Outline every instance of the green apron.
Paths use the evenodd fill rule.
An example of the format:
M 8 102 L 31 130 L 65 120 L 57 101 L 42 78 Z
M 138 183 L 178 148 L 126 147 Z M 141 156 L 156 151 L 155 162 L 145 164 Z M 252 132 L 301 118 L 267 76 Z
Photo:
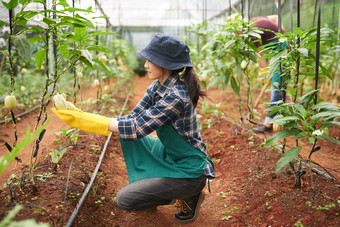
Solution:
M 278 83 L 280 87 L 281 85 L 281 81 L 280 76 L 281 78 L 280 69 L 280 65 L 278 65 L 276 70 L 275 70 L 273 75 L 271 79 L 271 86 L 274 86 L 274 83 Z M 265 42 L 264 45 L 271 43 L 272 44 L 271 48 L 274 50 L 281 49 L 287 49 L 288 47 L 286 43 L 281 43 L 281 46 L 279 46 L 278 40 L 272 40 L 274 41 Z M 283 67 L 282 65 L 281 67 Z
M 144 137 L 135 141 L 124 141 L 120 138 L 121 145 L 128 173 L 130 183 L 134 182 L 141 179 L 157 177 L 184 178 L 197 178 L 204 174 L 207 162 L 207 156 L 203 153 L 192 146 L 180 136 L 178 132 L 171 125 L 163 125 L 156 130 L 159 139 L 156 139 L 149 136 Z

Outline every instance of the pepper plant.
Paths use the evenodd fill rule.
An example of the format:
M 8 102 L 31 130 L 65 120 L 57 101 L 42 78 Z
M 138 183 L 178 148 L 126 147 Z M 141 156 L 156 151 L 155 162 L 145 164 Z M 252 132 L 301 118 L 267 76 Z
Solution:
M 284 151 L 285 145 L 282 150 L 283 155 L 276 165 L 276 172 L 280 171 L 285 165 L 289 163 L 294 172 L 296 180 L 297 187 L 301 187 L 301 176 L 305 173 L 301 168 L 301 163 L 307 160 L 310 165 L 310 171 L 312 162 L 311 158 L 313 153 L 321 149 L 317 145 L 317 140 L 328 140 L 336 144 L 340 144 L 338 140 L 328 135 L 329 127 L 333 125 L 339 126 L 340 124 L 337 120 L 340 116 L 340 108 L 331 103 L 324 102 L 324 100 L 316 98 L 320 89 L 315 88 L 304 95 L 300 96 L 298 91 L 303 89 L 299 85 L 299 79 L 300 75 L 305 75 L 312 79 L 316 76 L 312 68 L 315 61 L 316 57 L 313 53 L 316 45 L 316 29 L 314 28 L 307 31 L 301 31 L 298 27 L 293 33 L 277 34 L 280 43 L 287 45 L 288 49 L 278 49 L 269 53 L 265 54 L 264 58 L 270 58 L 269 69 L 267 79 L 270 79 L 279 64 L 281 67 L 281 77 L 285 82 L 287 87 L 286 91 L 290 98 L 291 102 L 285 103 L 281 101 L 277 102 L 278 106 L 273 106 L 267 109 L 272 113 L 278 113 L 271 122 L 271 123 L 283 126 L 283 130 L 265 140 L 264 145 L 269 146 L 278 142 L 283 139 L 284 143 L 288 137 L 293 137 L 296 145 L 287 151 Z M 322 43 L 326 42 L 332 30 L 325 28 L 321 30 L 321 50 L 327 49 Z M 323 66 L 323 62 L 319 62 L 323 73 L 322 75 L 329 79 L 333 79 L 327 68 Z M 302 147 L 310 146 L 310 151 L 307 158 L 302 157 L 300 153 Z M 300 163 L 297 170 L 292 162 L 297 157 Z M 311 181 L 313 180 L 311 174 Z M 311 184 L 313 188 L 313 182 Z
M 249 62 L 256 62 L 257 49 L 253 42 L 253 37 L 260 38 L 261 31 L 259 29 L 255 28 L 253 23 L 248 23 L 247 21 L 243 20 L 240 14 L 236 14 L 231 17 L 226 18 L 225 24 L 217 24 L 217 30 L 209 32 L 207 35 L 209 39 L 205 46 L 202 47 L 202 50 L 209 49 L 209 61 L 208 72 L 213 78 L 208 85 L 209 88 L 219 82 L 224 90 L 230 81 L 230 83 L 233 90 L 237 95 L 240 95 L 240 79 L 243 73 L 241 65 L 242 61 Z
M 53 1 L 52 5 L 48 6 L 43 0 L 11 0 L 7 1 L 2 1 L 4 5 L 10 12 L 10 32 L 8 35 L 8 49 L 7 53 L 11 72 L 11 86 L 13 91 L 15 80 L 13 70 L 13 56 L 11 52 L 11 47 L 12 43 L 15 45 L 19 55 L 24 59 L 24 55 L 31 52 L 30 43 L 36 43 L 40 48 L 35 54 L 35 61 L 37 69 L 45 72 L 45 83 L 40 98 L 40 109 L 34 129 L 36 131 L 40 122 L 43 112 L 44 116 L 43 123 L 47 120 L 47 113 L 46 108 L 55 92 L 58 90 L 57 83 L 61 75 L 78 64 L 84 64 L 96 70 L 98 65 L 106 69 L 106 67 L 99 60 L 92 57 L 91 51 L 109 51 L 109 49 L 103 46 L 98 46 L 94 41 L 96 36 L 103 34 L 109 35 L 114 33 L 91 31 L 94 27 L 92 21 L 86 17 L 80 15 L 80 12 L 88 14 L 92 13 L 92 8 L 82 9 L 69 6 L 66 0 Z M 34 167 L 33 158 L 35 158 L 35 163 L 39 148 L 39 144 L 43 138 L 45 131 L 42 131 L 32 147 L 30 162 L 30 172 Z M 44 10 L 38 11 L 26 10 L 26 7 L 32 2 L 41 4 Z M 51 40 L 54 47 L 54 57 L 52 62 L 48 55 L 50 48 Z M 13 10 L 21 3 L 21 10 L 15 15 L 12 14 Z M 31 27 L 27 26 L 28 23 L 35 25 Z M 16 25 L 20 29 L 13 30 Z M 28 40 L 27 35 L 33 36 Z M 12 40 L 20 40 L 13 43 Z M 2 26 L 5 23 L 1 22 Z
M 280 64 L 280 75 L 287 86 L 291 85 L 295 90 L 295 95 L 294 99 L 296 99 L 298 95 L 302 93 L 304 88 L 299 84 L 300 76 L 306 76 L 310 80 L 314 79 L 315 75 L 315 61 L 316 57 L 313 51 L 316 46 L 316 27 L 303 32 L 300 28 L 297 28 L 291 33 L 280 34 L 282 33 L 276 33 L 276 37 L 278 38 L 279 45 L 283 46 L 287 46 L 287 48 L 278 48 L 274 50 L 270 47 L 271 44 L 262 45 L 264 57 L 262 57 L 269 60 L 269 69 L 267 75 L 266 80 L 269 81 Z M 321 51 L 329 53 L 330 51 L 328 46 L 331 36 L 331 34 L 335 32 L 328 28 L 321 28 Z M 332 75 L 330 74 L 323 61 L 319 61 L 320 67 L 323 74 L 327 78 L 332 79 Z
M 323 102 L 320 98 L 315 105 L 314 100 L 319 90 L 314 90 L 297 99 L 297 102 L 293 102 L 285 103 L 281 105 L 269 108 L 274 112 L 279 112 L 278 116 L 275 116 L 271 123 L 281 125 L 283 126 L 283 130 L 265 140 L 265 145 L 269 146 L 289 137 L 293 137 L 295 141 L 296 146 L 286 151 L 276 165 L 276 172 L 278 172 L 287 164 L 291 162 L 296 158 L 298 158 L 300 162 L 307 160 L 311 167 L 312 162 L 311 158 L 313 153 L 321 149 L 322 148 L 317 146 L 317 140 L 328 140 L 340 146 L 340 141 L 335 138 L 329 136 L 329 127 L 333 125 L 340 126 L 340 123 L 336 120 L 340 118 L 340 108 L 331 103 Z M 301 186 L 301 175 L 302 177 L 301 165 L 298 170 L 293 169 L 295 174 L 297 187 Z M 303 158 L 300 152 L 302 147 L 310 146 L 308 158 Z M 313 180 L 311 177 L 311 185 L 313 185 Z M 307 140 L 303 140 L 303 138 L 307 138 Z M 326 169 L 326 173 L 330 173 Z M 291 98 L 293 95 L 291 92 Z
M 198 59 L 201 63 L 197 64 L 198 74 L 201 74 L 203 81 L 207 81 L 207 88 L 211 87 L 217 84 L 221 85 L 222 89 L 225 89 L 228 85 L 230 83 L 232 90 L 240 97 L 240 93 L 242 77 L 245 77 L 248 88 L 247 91 L 247 104 L 249 112 L 249 117 L 253 119 L 255 111 L 250 108 L 251 97 L 250 93 L 250 75 L 248 72 L 248 66 L 252 63 L 256 64 L 258 52 L 257 48 L 253 42 L 261 38 L 260 34 L 263 32 L 254 26 L 254 22 L 250 22 L 243 20 L 241 14 L 233 14 L 226 19 L 224 24 L 216 24 L 211 30 L 200 32 L 196 32 L 197 35 L 205 37 L 206 43 L 200 50 L 199 52 L 204 54 L 203 59 Z M 242 115 L 242 101 L 240 101 L 239 110 L 241 117 Z M 205 79 L 206 75 L 209 75 L 209 80 Z

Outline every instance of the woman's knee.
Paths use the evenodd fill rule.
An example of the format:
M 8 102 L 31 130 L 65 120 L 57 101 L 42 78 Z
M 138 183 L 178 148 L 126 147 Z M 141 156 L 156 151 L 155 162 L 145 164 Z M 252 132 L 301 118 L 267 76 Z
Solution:
M 129 191 L 123 189 L 119 191 L 116 196 L 115 201 L 118 207 L 119 207 L 125 210 L 130 211 L 136 210 L 136 204 L 134 203 L 135 199 L 132 192 L 131 194 Z

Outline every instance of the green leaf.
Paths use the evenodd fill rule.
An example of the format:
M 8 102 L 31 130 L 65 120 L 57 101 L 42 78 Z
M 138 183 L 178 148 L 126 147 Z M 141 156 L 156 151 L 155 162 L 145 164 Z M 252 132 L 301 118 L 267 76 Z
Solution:
M 29 62 L 31 57 L 31 48 L 30 43 L 26 35 L 24 34 L 19 34 L 21 35 L 16 35 L 12 36 L 13 44 L 17 49 L 21 58 L 26 62 Z
M 38 14 L 38 12 L 30 10 L 26 10 L 28 11 L 22 11 L 15 15 L 15 18 L 29 19 Z
M 280 159 L 276 164 L 276 169 L 275 173 L 279 172 L 285 165 L 292 161 L 298 156 L 300 151 L 302 147 L 300 146 L 298 146 L 291 149 L 284 153 L 282 157 Z
M 238 84 L 236 80 L 232 75 L 230 79 L 231 86 L 233 90 L 236 94 L 240 96 L 239 92 L 239 88 L 240 89 Z
M 19 0 L 19 3 L 23 5 L 24 4 L 31 2 L 31 0 Z
M 92 51 L 104 52 L 108 52 L 112 51 L 112 50 L 104 46 L 91 46 L 87 48 L 87 50 Z
M 319 136 L 326 139 L 338 145 L 340 145 L 340 141 L 326 134 L 322 134 L 324 135 Z
M 59 0 L 57 5 L 60 5 L 64 7 L 64 8 L 69 7 L 69 5 L 66 0 Z
M 99 64 L 108 74 L 112 74 L 107 68 L 105 64 L 101 61 L 97 59 L 93 59 L 93 61 Z
M 10 222 L 11 224 L 13 218 L 18 214 L 23 207 L 23 205 L 18 205 L 18 204 L 10 211 L 9 211 L 7 216 L 0 222 L 0 226 L 3 227 L 10 225 Z
M 25 27 L 27 24 L 27 20 L 25 19 L 19 19 L 21 20 L 17 20 L 15 23 L 18 25 Z
M 300 116 L 306 116 L 304 115 L 308 112 L 306 110 L 302 105 L 298 104 L 294 104 L 295 109 L 302 115 Z
M 237 63 L 236 68 L 236 74 L 238 78 L 240 78 L 242 74 L 242 69 L 239 63 L 238 65 Z
M 70 8 L 65 8 L 64 11 L 73 12 L 77 12 L 78 11 L 90 13 L 92 12 L 92 9 L 88 8 L 89 9 L 84 9 L 72 7 L 68 7 Z
M 52 25 L 56 23 L 56 21 L 54 19 L 45 17 L 44 19 L 43 17 L 43 22 L 44 22 L 48 25 Z
M 255 32 L 249 31 L 251 32 L 248 32 L 249 35 L 255 37 L 259 39 L 261 39 L 261 35 Z
M 0 20 L 0 27 L 2 27 L 5 23 L 4 22 Z
M 213 87 L 216 83 L 220 81 L 220 78 L 216 76 L 216 77 L 213 78 L 209 83 L 207 87 L 208 88 Z
M 338 117 L 340 117 L 340 113 L 339 112 L 331 111 L 323 111 L 325 112 L 321 112 L 312 116 L 311 119 L 312 120 L 316 120 L 322 117 L 332 119 Z
M 76 17 L 66 16 L 60 16 L 59 18 L 61 22 L 61 24 L 64 23 L 69 23 L 73 25 L 75 27 L 86 27 L 86 23 L 82 20 Z
M 309 136 L 303 131 L 299 131 L 295 136 L 295 140 L 296 140 Z
M 265 145 L 268 146 L 273 143 L 275 143 L 281 140 L 282 139 L 286 138 L 293 135 L 297 134 L 299 131 L 295 129 L 290 129 L 288 130 L 284 130 L 279 132 L 265 140 Z
M 23 207 L 23 205 L 21 205 L 17 204 L 13 209 L 8 212 L 7 216 L 3 218 L 0 223 L 0 227 L 18 227 L 16 226 L 25 227 L 48 227 L 49 225 L 50 224 L 42 223 L 37 223 L 33 218 L 25 220 L 17 221 L 15 221 L 13 220 Z
M 336 121 L 329 121 L 331 122 L 326 122 L 330 125 L 340 126 L 340 122 Z
M 59 14 L 57 13 L 64 14 L 65 14 L 65 12 L 58 10 L 54 10 L 46 9 L 48 10 L 43 10 L 39 12 L 42 13 L 54 13 Z
M 305 48 L 298 48 L 297 51 L 301 53 L 303 56 L 308 57 L 308 50 Z
M 86 58 L 84 59 L 79 59 L 85 62 L 86 64 L 90 63 L 90 65 L 93 65 L 92 57 L 91 53 L 87 50 L 81 50 L 81 53 L 82 57 Z
M 98 16 L 96 17 L 92 17 L 92 19 L 96 19 L 99 18 L 97 19 L 104 18 L 111 18 L 107 16 Z
M 86 27 L 91 28 L 93 28 L 94 30 L 95 27 L 92 22 L 88 19 L 77 14 L 76 16 L 75 14 L 75 18 L 77 18 L 83 22 L 86 26 Z
M 42 63 L 46 57 L 46 50 L 44 49 L 39 49 L 36 54 L 35 59 L 36 65 L 38 70 L 40 70 Z
M 43 0 L 33 0 L 33 2 L 40 3 L 44 5 L 45 5 L 45 1 Z
M 87 35 L 87 29 L 84 27 L 75 27 L 74 29 L 75 37 L 78 42 L 81 42 L 86 39 Z
M 332 103 L 323 102 L 318 104 L 317 104 L 312 107 L 312 109 L 322 109 L 335 110 L 339 110 L 339 108 L 334 105 L 336 104 Z
M 300 120 L 300 118 L 296 116 L 286 116 L 288 117 L 276 118 L 276 117 L 269 122 L 281 125 L 285 125 L 287 121 L 295 121 Z
M 303 107 L 306 108 L 308 107 L 310 103 L 313 98 L 318 92 L 320 90 L 313 90 L 309 92 L 303 96 L 298 98 L 299 103 L 303 103 Z
M 34 36 L 30 38 L 29 39 L 29 40 L 31 44 L 35 42 L 43 41 L 42 37 L 38 35 Z
M 93 32 L 89 32 L 89 34 L 91 37 L 99 35 L 114 35 L 118 36 L 120 35 L 112 32 L 105 32 L 99 31 L 95 31 Z
M 30 20 L 35 24 L 37 25 L 35 26 L 39 26 L 43 28 L 44 29 L 48 29 L 49 28 L 47 24 L 45 22 L 36 20 Z
M 224 46 L 225 49 L 228 49 L 230 45 L 231 45 L 237 40 L 230 40 L 226 42 Z
M 230 74 L 231 74 L 229 70 L 226 70 L 226 72 L 224 76 L 222 76 L 221 80 L 222 86 L 223 91 L 227 86 L 229 82 L 230 78 Z
M 2 0 L 2 4 L 9 10 L 11 10 L 18 6 L 19 2 L 19 0 Z

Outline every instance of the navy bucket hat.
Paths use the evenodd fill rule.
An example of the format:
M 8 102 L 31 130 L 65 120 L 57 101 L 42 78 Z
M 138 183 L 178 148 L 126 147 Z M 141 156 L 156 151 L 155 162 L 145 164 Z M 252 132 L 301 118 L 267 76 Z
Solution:
M 159 66 L 166 69 L 171 70 L 176 70 L 181 69 L 185 67 L 193 67 L 190 58 L 190 50 L 188 46 L 184 42 L 179 39 L 169 35 L 163 34 L 157 34 L 145 48 L 141 51 L 139 53 L 142 57 Z

